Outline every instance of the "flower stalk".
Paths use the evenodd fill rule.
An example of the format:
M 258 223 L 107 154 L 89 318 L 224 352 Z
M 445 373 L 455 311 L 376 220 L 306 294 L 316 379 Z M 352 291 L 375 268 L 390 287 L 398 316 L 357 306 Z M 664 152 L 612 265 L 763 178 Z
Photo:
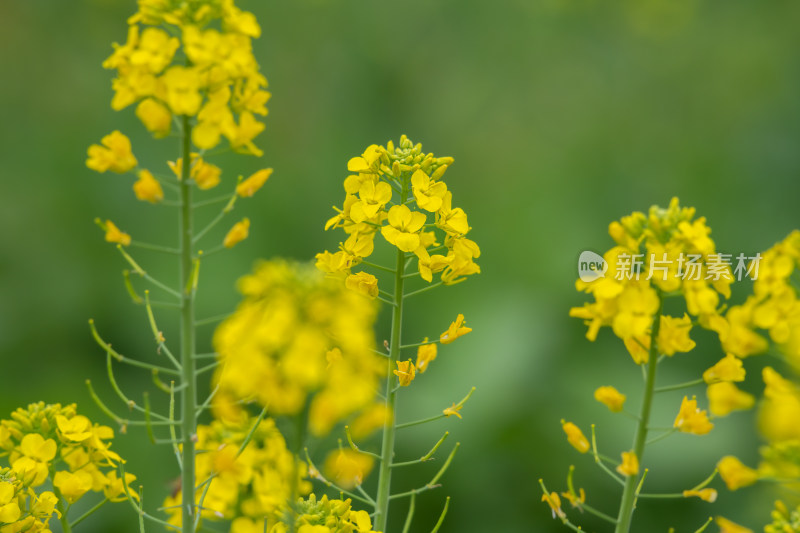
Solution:
M 394 385 L 396 379 L 393 372 L 400 355 L 401 347 L 402 317 L 404 302 L 404 274 L 406 266 L 405 253 L 398 248 L 396 259 L 396 266 L 394 272 L 394 293 L 392 311 L 392 320 L 389 358 L 387 362 L 386 395 L 386 409 L 387 415 L 383 435 L 375 513 L 376 531 L 385 531 L 387 525 L 394 446 L 396 429 L 396 413 L 397 389 Z M 401 203 L 406 202 L 408 195 L 407 184 L 404 179 L 401 195 Z
M 193 223 L 191 171 L 191 135 L 192 125 L 188 116 L 183 116 L 182 156 L 183 160 L 180 188 L 180 208 L 179 231 L 181 303 L 180 324 L 181 352 L 181 429 L 182 459 L 181 463 L 182 509 L 182 533 L 190 533 L 194 530 L 195 476 L 195 446 L 197 419 L 195 366 L 195 304 L 192 280 L 194 268 L 193 261 Z
M 648 362 L 646 364 L 646 374 L 644 394 L 634 439 L 633 451 L 640 464 L 642 460 L 647 442 L 648 426 L 652 408 L 652 403 L 655 390 L 656 373 L 658 362 L 658 348 L 657 341 L 659 333 L 663 303 L 663 297 L 660 290 L 656 290 L 658 297 L 658 309 L 654 317 L 651 330 Z M 625 533 L 629 532 L 637 497 L 637 488 L 640 475 L 631 475 L 626 479 L 621 500 L 615 533 Z

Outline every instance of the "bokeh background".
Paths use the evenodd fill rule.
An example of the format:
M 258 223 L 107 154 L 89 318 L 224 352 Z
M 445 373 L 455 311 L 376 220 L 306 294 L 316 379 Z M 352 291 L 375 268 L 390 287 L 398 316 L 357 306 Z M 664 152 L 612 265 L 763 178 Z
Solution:
M 463 445 L 441 488 L 420 498 L 414 531 L 430 531 L 447 494 L 454 498 L 442 532 L 563 532 L 540 499 L 539 478 L 562 491 L 570 463 L 593 505 L 614 515 L 619 492 L 592 463 L 567 445 L 558 421 L 564 416 L 584 427 L 598 423 L 601 449 L 614 456 L 631 445 L 633 427 L 591 400 L 594 387 L 613 383 L 637 403 L 640 371 L 608 330 L 593 344 L 584 339 L 585 327 L 567 313 L 586 299 L 574 290 L 577 257 L 584 248 L 602 252 L 611 245 L 606 226 L 613 219 L 677 197 L 706 216 L 720 251 L 750 253 L 767 248 L 799 225 L 800 171 L 800 4 L 791 1 L 699 0 L 537 0 L 368 2 L 348 0 L 239 1 L 256 14 L 264 31 L 254 50 L 273 91 L 266 131 L 257 139 L 266 154 L 260 159 L 222 156 L 218 161 L 229 180 L 268 165 L 276 171 L 263 191 L 237 211 L 252 218 L 251 239 L 204 265 L 200 317 L 226 311 L 236 306 L 235 278 L 249 271 L 255 259 L 279 256 L 304 261 L 337 243 L 340 236 L 321 230 L 334 204 L 341 204 L 347 160 L 368 146 L 407 134 L 429 151 L 457 159 L 447 176 L 456 203 L 468 212 L 473 238 L 482 246 L 482 274 L 463 284 L 418 297 L 408 312 L 409 337 L 438 334 L 461 311 L 475 332 L 441 351 L 434 368 L 401 397 L 401 419 L 437 412 L 475 386 L 479 389 L 458 419 L 401 434 L 400 456 L 421 456 L 446 427 Z M 0 414 L 36 400 L 71 403 L 102 421 L 83 384 L 88 377 L 112 404 L 102 353 L 90 337 L 86 320 L 94 316 L 106 337 L 127 354 L 153 351 L 143 309 L 132 305 L 121 282 L 122 260 L 91 221 L 106 216 L 137 238 L 172 244 L 173 212 L 134 201 L 128 178 L 93 173 L 84 167 L 86 148 L 114 128 L 129 134 L 142 163 L 152 166 L 174 155 L 169 142 L 152 143 L 130 109 L 115 114 L 110 108 L 112 74 L 99 66 L 115 41 L 124 41 L 134 0 L 3 0 L 0 11 Z M 651 447 L 647 490 L 677 492 L 704 479 L 720 456 L 734 452 L 752 465 L 758 456 L 752 412 L 721 419 L 709 437 L 674 436 Z M 635 531 L 694 531 L 710 515 L 723 514 L 758 531 L 767 520 L 773 494 L 763 490 L 722 492 L 718 501 L 639 502 Z M 143 432 L 131 430 L 114 443 L 146 485 L 148 507 L 157 505 L 177 472 L 167 448 L 149 446 Z M 722 356 L 713 336 L 697 333 L 698 349 L 669 362 L 663 384 L 695 376 Z M 131 509 L 110 506 L 81 526 L 85 532 L 135 531 Z M 431 464 L 394 478 L 398 490 L 425 483 L 437 466 Z M 655 420 L 670 426 L 681 399 L 677 392 L 658 407 Z M 132 392 L 149 386 L 148 375 L 122 369 L 119 381 Z M 760 392 L 759 360 L 751 360 L 747 389 Z M 589 517 L 576 517 L 588 531 L 609 530 Z M 405 509 L 397 504 L 391 515 L 400 521 Z

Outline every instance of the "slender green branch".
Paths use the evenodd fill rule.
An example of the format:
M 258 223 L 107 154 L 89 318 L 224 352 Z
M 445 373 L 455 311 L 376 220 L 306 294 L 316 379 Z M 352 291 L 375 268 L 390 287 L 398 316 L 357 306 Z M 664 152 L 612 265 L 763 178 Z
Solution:
M 309 467 L 309 476 L 316 479 L 328 487 L 332 488 L 338 492 L 348 496 L 353 499 L 374 507 L 376 502 L 370 498 L 368 499 L 362 496 L 347 490 L 326 479 L 310 459 L 307 448 L 304 448 L 304 451 L 307 463 Z
M 174 255 L 178 255 L 180 251 L 174 248 L 157 245 L 136 241 L 132 241 L 130 244 L 131 246 L 147 250 L 170 254 Z
M 580 503 L 579 507 L 589 513 L 594 515 L 601 519 L 614 525 L 617 525 L 617 520 L 605 513 L 591 506 L 584 503 Z
M 396 308 L 397 306 L 394 302 L 383 297 L 379 295 L 378 297 L 377 295 L 377 299 L 391 306 Z
M 180 317 L 180 364 L 182 372 L 180 378 L 181 384 L 186 386 L 180 391 L 182 412 L 181 421 L 181 484 L 182 488 L 181 529 L 183 533 L 194 533 L 195 512 L 195 446 L 197 418 L 195 366 L 194 354 L 195 350 L 195 318 L 194 291 L 186 289 L 192 287 L 194 268 L 193 245 L 202 234 L 194 235 L 193 223 L 191 168 L 191 138 L 192 126 L 189 115 L 181 117 L 183 123 L 181 180 L 179 185 L 180 195 L 179 237 L 180 259 L 180 272 L 179 287 L 184 288 L 180 295 L 182 306 Z
M 403 345 L 399 348 L 404 349 L 422 346 L 431 344 L 435 344 L 441 342 L 437 339 L 433 339 L 433 340 L 416 343 L 413 344 Z
M 606 466 L 602 459 L 604 457 L 599 454 L 596 442 L 596 431 L 595 426 L 594 424 L 591 425 L 592 439 L 592 450 L 595 462 L 606 474 L 622 486 L 625 487 L 625 481 L 612 471 Z
M 441 286 L 444 282 L 438 282 L 428 286 L 411 292 L 403 295 L 404 298 L 408 298 L 431 290 Z
M 391 464 L 394 453 L 395 435 L 397 427 L 395 423 L 396 417 L 396 406 L 397 392 L 393 389 L 396 381 L 393 371 L 400 356 L 404 295 L 403 297 L 404 280 L 402 276 L 405 270 L 404 262 L 405 258 L 404 253 L 398 248 L 396 258 L 396 267 L 394 273 L 394 295 L 390 343 L 389 347 L 390 355 L 387 360 L 386 397 L 386 404 L 387 418 L 384 426 L 375 510 L 375 530 L 380 531 L 386 531 L 391 490 Z M 403 202 L 407 194 L 407 189 L 404 183 L 402 194 Z
M 432 459 L 434 454 L 447 438 L 449 436 L 449 432 L 446 431 L 442 437 L 437 441 L 430 451 L 418 459 L 405 462 L 396 463 L 392 463 L 392 468 L 397 467 L 413 465 L 428 461 Z
M 430 533 L 437 533 L 443 523 L 448 510 L 450 501 L 449 495 L 446 499 L 444 507 L 440 516 L 435 526 Z
M 346 425 L 344 429 L 345 429 L 346 438 L 352 450 L 372 457 L 377 459 L 381 459 L 379 455 L 374 453 L 362 450 L 355 444 L 352 438 L 349 426 Z
M 139 516 L 141 524 L 141 518 L 146 518 L 152 522 L 174 530 L 180 530 L 181 528 L 175 525 L 155 517 L 143 511 L 141 504 L 136 502 L 130 493 L 129 487 L 125 480 L 126 476 L 123 462 L 121 460 L 118 464 L 121 474 L 122 484 L 126 499 L 131 505 Z
M 660 326 L 660 322 L 663 306 L 663 297 L 660 290 L 655 289 L 658 297 L 658 309 L 654 316 L 651 329 L 649 353 L 644 393 L 633 445 L 633 452 L 641 465 L 647 441 L 648 427 L 655 387 L 658 352 L 657 347 L 657 342 Z M 628 533 L 630 530 L 633 512 L 635 508 L 638 476 L 632 474 L 626 478 L 621 501 L 615 533 Z
M 138 367 L 168 374 L 179 375 L 179 370 L 167 368 L 139 361 L 135 359 L 124 356 L 120 354 L 112 348 L 110 344 L 106 343 L 99 335 L 96 329 L 93 318 L 88 321 L 94 340 L 108 353 L 109 353 L 119 362 Z
M 105 504 L 110 501 L 108 498 L 105 498 L 101 501 L 95 505 L 86 512 L 79 517 L 73 521 L 69 523 L 69 529 L 74 528 L 78 524 L 87 518 L 102 507 Z
M 691 387 L 705 383 L 705 382 L 702 378 L 686 382 L 677 384 L 663 387 L 658 387 L 654 389 L 654 393 L 660 393 L 670 391 L 678 390 Z
M 412 494 L 410 498 L 409 508 L 407 514 L 406 520 L 403 528 L 402 533 L 409 533 L 415 509 L 416 494 Z
M 677 428 L 670 428 L 659 435 L 646 441 L 646 445 L 650 445 L 663 439 L 673 434 L 677 431 Z
M 366 261 L 362 259 L 359 264 L 361 264 L 380 270 L 394 274 L 397 272 L 394 269 L 373 263 Z
M 218 322 L 230 317 L 232 313 L 226 313 L 202 319 L 195 321 L 195 326 L 201 326 Z M 204 254 L 205 257 L 208 254 Z
M 180 364 L 167 346 L 162 332 L 158 328 L 152 308 L 150 304 L 149 291 L 145 291 L 145 303 L 148 319 L 153 335 L 158 347 L 158 352 L 163 351 L 180 373 L 182 367 L 181 362 Z
M 237 196 L 235 192 L 229 197 L 229 202 L 209 224 L 201 230 L 193 237 L 192 244 L 196 244 L 226 216 L 232 209 Z

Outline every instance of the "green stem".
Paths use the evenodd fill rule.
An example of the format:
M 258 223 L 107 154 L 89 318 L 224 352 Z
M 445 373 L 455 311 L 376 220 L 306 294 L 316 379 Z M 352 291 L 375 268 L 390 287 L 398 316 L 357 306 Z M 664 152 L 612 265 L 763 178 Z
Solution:
M 658 310 L 654 317 L 653 324 L 651 329 L 649 355 L 646 376 L 644 395 L 634 440 L 633 451 L 641 466 L 647 440 L 648 427 L 655 387 L 658 351 L 657 346 L 657 341 L 660 325 L 660 319 L 662 312 L 663 298 L 661 292 L 656 289 L 659 301 Z M 629 533 L 637 495 L 638 475 L 627 476 L 623 491 L 615 533 Z
M 191 286 L 191 280 L 193 273 L 193 227 L 192 194 L 190 174 L 191 166 L 191 124 L 188 116 L 183 116 L 182 156 L 183 160 L 180 187 L 180 212 L 179 233 L 181 306 L 180 324 L 181 346 L 180 358 L 181 364 L 181 427 L 182 458 L 181 462 L 182 510 L 182 533 L 193 533 L 195 528 L 195 463 L 196 415 L 195 350 L 195 325 L 194 292 Z
M 395 380 L 393 372 L 400 354 L 403 305 L 404 298 L 403 293 L 404 284 L 403 273 L 405 269 L 405 256 L 402 250 L 398 249 L 395 270 L 394 304 L 392 308 L 392 321 L 390 347 L 390 354 L 387 362 L 388 368 L 387 374 L 386 395 L 387 420 L 384 426 L 375 513 L 375 531 L 386 531 L 387 525 L 393 457 L 396 428 L 396 402 L 397 392 L 394 386 Z M 404 184 L 402 194 L 402 202 L 406 199 L 407 191 Z
M 69 521 L 67 517 L 67 513 L 64 507 L 63 502 L 63 497 L 60 492 L 58 488 L 54 487 L 54 492 L 57 497 L 57 502 L 56 506 L 60 514 L 60 522 L 62 527 L 63 533 L 71 533 L 72 531 Z

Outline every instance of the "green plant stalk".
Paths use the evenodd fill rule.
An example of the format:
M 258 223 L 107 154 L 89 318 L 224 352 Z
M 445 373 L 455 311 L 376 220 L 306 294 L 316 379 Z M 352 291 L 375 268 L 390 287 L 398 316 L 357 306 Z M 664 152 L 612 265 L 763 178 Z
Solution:
M 71 533 L 72 531 L 69 521 L 67 517 L 67 512 L 63 504 L 64 500 L 62 495 L 60 491 L 57 487 L 54 487 L 54 493 L 57 498 L 56 507 L 60 514 L 60 518 L 59 520 L 62 527 L 63 533 Z M 51 478 L 54 477 L 54 473 L 51 469 Z
M 633 450 L 641 466 L 647 440 L 649 419 L 651 414 L 652 402 L 655 390 L 656 372 L 658 361 L 657 337 L 659 333 L 663 302 L 662 293 L 656 288 L 659 300 L 658 309 L 651 329 L 650 344 L 644 394 L 637 428 L 635 433 Z M 640 476 L 627 476 L 623 491 L 615 533 L 629 533 L 633 512 L 635 508 L 637 487 Z
M 182 533 L 193 533 L 195 521 L 195 466 L 196 412 L 196 402 L 195 361 L 193 356 L 195 351 L 195 324 L 194 293 L 191 280 L 193 273 L 193 232 L 192 187 L 190 181 L 191 159 L 191 124 L 188 116 L 183 116 L 182 158 L 181 181 L 179 185 L 180 201 L 179 237 L 180 261 L 180 279 L 181 303 L 180 326 L 181 348 L 180 356 L 181 368 L 181 429 L 182 459 L 181 463 L 182 511 Z
M 387 525 L 391 478 L 396 428 L 396 401 L 397 391 L 394 386 L 395 380 L 393 372 L 400 355 L 403 305 L 404 301 L 403 295 L 404 281 L 403 275 L 405 268 L 405 253 L 398 248 L 396 266 L 394 274 L 395 280 L 390 346 L 390 352 L 387 364 L 386 404 L 387 418 L 384 426 L 375 510 L 375 530 L 385 532 Z M 404 180 L 401 195 L 401 206 L 407 199 L 407 188 Z

